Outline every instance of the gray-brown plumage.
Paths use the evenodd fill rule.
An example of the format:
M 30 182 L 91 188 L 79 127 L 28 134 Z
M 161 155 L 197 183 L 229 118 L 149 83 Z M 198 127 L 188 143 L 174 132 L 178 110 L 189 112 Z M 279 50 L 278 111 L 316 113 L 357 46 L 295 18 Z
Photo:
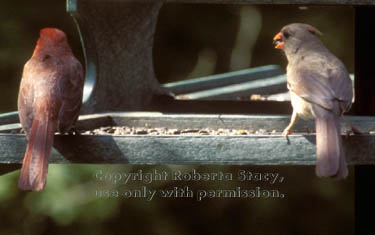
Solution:
M 353 93 L 352 83 L 348 73 L 342 62 L 330 52 L 322 43 L 318 37 L 321 33 L 315 28 L 307 24 L 295 23 L 283 27 L 280 32 L 274 37 L 275 47 L 284 51 L 288 61 L 287 72 L 287 81 L 291 96 L 293 111 L 291 122 L 283 133 L 286 137 L 290 132 L 291 128 L 299 116 L 306 119 L 315 117 L 316 129 L 317 160 L 316 165 L 316 175 L 323 177 L 330 177 L 343 178 L 347 176 L 348 172 L 342 145 L 341 135 L 340 118 L 342 114 L 350 109 L 352 103 Z
M 19 116 L 23 129 L 25 130 L 28 141 L 26 152 L 24 158 L 18 185 L 22 190 L 32 190 L 39 191 L 43 189 L 45 185 L 48 166 L 48 160 L 53 143 L 54 135 L 55 131 L 66 132 L 74 125 L 78 117 L 82 101 L 83 86 L 84 80 L 82 67 L 80 63 L 73 55 L 68 43 L 65 33 L 55 28 L 45 28 L 40 31 L 40 36 L 33 54 L 30 60 L 25 64 L 18 99 L 18 106 Z

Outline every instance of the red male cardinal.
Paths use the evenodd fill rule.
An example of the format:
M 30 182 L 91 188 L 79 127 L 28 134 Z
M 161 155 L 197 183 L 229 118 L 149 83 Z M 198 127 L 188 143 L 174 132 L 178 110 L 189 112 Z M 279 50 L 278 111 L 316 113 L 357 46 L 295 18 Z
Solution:
M 22 77 L 18 99 L 18 106 L 19 116 L 23 129 L 25 130 L 28 142 L 19 180 L 18 185 L 22 190 L 30 190 L 39 191 L 43 189 L 45 185 L 48 166 L 48 161 L 53 143 L 54 135 L 55 131 L 65 132 L 69 130 L 77 120 L 82 102 L 82 97 L 84 80 L 83 75 L 83 69 L 79 61 L 74 57 L 68 43 L 65 33 L 58 29 L 54 28 L 45 28 L 40 31 L 40 37 L 30 60 L 25 64 Z
M 345 178 L 348 173 L 341 137 L 340 117 L 351 108 L 353 93 L 352 82 L 345 67 L 341 61 L 332 54 L 329 51 L 317 37 L 322 34 L 315 28 L 307 24 L 295 23 L 283 27 L 279 33 L 274 37 L 275 48 L 281 49 L 284 51 L 288 61 L 287 72 L 287 82 L 291 95 L 291 100 L 293 108 L 292 118 L 290 123 L 283 133 L 286 137 L 290 132 L 291 128 L 299 116 L 309 119 L 315 117 L 316 131 L 317 159 L 316 166 L 316 174 L 321 177 L 326 177 Z

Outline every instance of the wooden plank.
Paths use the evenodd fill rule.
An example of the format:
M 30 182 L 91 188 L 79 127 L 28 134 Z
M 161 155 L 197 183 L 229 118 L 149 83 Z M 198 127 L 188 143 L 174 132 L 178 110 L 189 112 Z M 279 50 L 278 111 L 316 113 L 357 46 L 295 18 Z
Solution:
M 207 90 L 199 91 L 187 94 L 182 94 L 175 97 L 178 99 L 191 99 L 214 100 L 250 100 L 250 96 L 253 94 L 272 94 L 279 93 L 287 91 L 287 87 L 285 75 L 278 75 L 280 76 L 269 77 L 262 79 L 236 84 L 229 85 L 224 87 L 220 87 Z
M 199 129 L 207 128 L 216 129 L 237 129 L 252 130 L 256 131 L 261 129 L 268 132 L 274 131 L 281 132 L 289 123 L 290 119 L 290 115 L 243 115 L 221 114 L 168 114 L 157 112 L 116 112 L 112 113 L 107 113 L 91 115 L 81 115 L 76 125 L 76 129 L 80 131 L 89 130 L 102 127 L 115 126 L 144 127 L 142 128 L 159 128 L 163 127 L 171 129 L 184 129 L 188 128 Z M 363 116 L 347 116 L 353 125 L 364 132 L 375 132 L 375 118 Z M 306 128 L 314 132 L 314 121 L 310 120 L 305 120 L 299 119 L 292 130 L 296 132 L 306 132 Z M 11 131 L 12 130 L 19 130 L 20 124 L 2 125 L 3 130 Z M 346 122 L 341 120 L 342 132 L 349 130 Z
M 183 94 L 216 88 L 245 82 L 272 77 L 283 74 L 285 72 L 277 65 L 266 65 L 268 66 L 263 66 L 241 70 L 237 71 L 214 75 L 198 78 L 169 83 L 163 85 L 164 88 L 168 89 L 176 95 Z
M 105 126 L 125 126 L 151 128 L 161 127 L 172 128 L 184 128 L 243 129 L 262 130 L 263 135 L 194 135 L 190 134 L 172 135 L 125 135 L 121 136 L 115 135 L 56 135 L 54 147 L 59 151 L 53 151 L 50 161 L 54 163 L 66 163 L 70 162 L 89 163 L 119 163 L 142 164 L 230 164 L 239 165 L 243 164 L 266 165 L 310 165 L 315 163 L 315 136 L 311 134 L 298 134 L 290 136 L 288 141 L 279 134 L 287 126 L 290 117 L 286 115 L 280 116 L 249 115 L 189 114 L 165 114 L 153 112 L 131 112 L 127 113 L 109 113 L 81 116 L 77 126 L 83 129 L 90 129 Z M 375 135 L 362 135 L 360 136 L 344 136 L 343 140 L 348 159 L 354 164 L 375 164 Z M 7 164 L 21 163 L 26 147 L 26 140 L 23 134 L 0 134 L 0 164 Z M 375 130 L 375 117 L 348 117 L 353 124 L 364 131 Z M 304 131 L 307 127 L 314 131 L 314 122 L 299 121 L 293 130 Z M 266 134 L 272 130 L 276 130 L 278 134 Z M 347 129 L 343 122 L 343 129 Z
M 249 101 L 252 94 L 266 95 L 277 94 L 283 94 L 288 92 L 286 80 L 286 76 L 280 69 L 269 67 L 270 68 L 257 67 L 262 69 L 255 72 L 247 73 L 242 73 L 237 74 L 237 72 L 221 74 L 216 77 L 216 75 L 210 76 L 201 80 L 200 78 L 191 80 L 173 83 L 165 84 L 165 88 L 171 88 L 171 91 L 178 95 L 174 98 L 182 100 L 243 100 Z M 221 79 L 222 77 L 228 80 L 218 83 L 223 86 L 216 85 L 216 79 Z M 283 101 L 290 101 L 289 95 L 287 95 Z M 354 75 L 350 74 L 353 83 L 354 85 Z M 210 81 L 210 85 L 205 83 Z M 273 97 L 269 100 L 275 100 Z M 194 92 L 186 93 L 190 91 Z
M 289 123 L 290 119 L 290 115 L 243 115 L 221 114 L 165 114 L 157 112 L 122 112 L 120 113 L 112 113 L 98 114 L 94 116 L 88 115 L 81 116 L 80 120 L 86 119 L 87 125 L 92 126 L 89 120 L 101 119 L 104 117 L 111 117 L 113 124 L 111 125 L 137 127 L 156 127 L 179 128 L 209 128 L 216 129 L 220 128 L 227 129 L 249 129 L 256 130 L 263 129 L 267 131 L 271 131 L 275 130 L 281 132 Z M 357 128 L 366 132 L 375 131 L 375 117 L 357 116 L 346 116 Z M 308 128 L 313 131 L 314 129 L 314 121 L 306 121 L 301 119 L 297 121 L 293 129 L 294 131 L 305 132 L 307 127 Z M 341 124 L 343 132 L 349 129 L 346 123 L 342 120 Z M 87 129 L 84 125 L 80 125 L 81 129 Z
M 14 123 L 18 123 L 19 121 L 18 112 L 16 111 L 13 112 L 3 113 L 0 114 L 0 126 L 2 125 Z
M 93 114 L 94 115 L 80 115 L 79 120 L 76 124 L 76 129 L 81 130 L 79 129 L 83 129 L 87 130 L 97 128 L 103 126 L 110 126 L 115 125 L 113 122 L 111 117 L 105 114 L 101 114 L 97 115 Z M 14 123 L 10 124 L 0 125 L 0 133 L 5 133 L 14 132 L 19 133 L 22 127 L 20 123 Z M 5 121 L 4 122 L 8 121 L 8 120 L 3 120 Z M 19 113 L 17 112 L 12 112 L 15 113 Z M 15 120 L 10 120 L 9 121 L 13 121 Z
M 279 134 L 247 135 L 206 136 L 200 135 L 126 135 L 122 136 L 108 135 L 80 135 L 76 136 L 56 135 L 55 146 L 64 158 L 54 150 L 50 162 L 57 163 L 78 162 L 83 163 L 120 163 L 143 164 L 244 164 L 267 165 L 309 165 L 315 163 L 315 136 L 311 134 L 300 134 L 289 136 L 290 142 Z M 80 116 L 79 124 L 81 128 L 108 125 L 127 125 L 133 127 L 142 127 L 153 128 L 157 127 L 178 128 L 193 128 L 262 129 L 264 134 L 272 130 L 282 131 L 289 122 L 289 116 L 235 115 L 218 115 L 170 114 L 139 112 L 131 112 L 129 113 L 110 113 Z M 362 135 L 344 137 L 343 141 L 348 158 L 352 163 L 361 164 L 373 164 L 375 152 L 375 135 Z M 26 147 L 26 140 L 24 135 L 18 134 L 0 134 L 0 163 L 20 163 Z M 364 131 L 375 130 L 375 117 L 349 117 L 353 124 Z M 313 122 L 298 121 L 294 130 L 305 130 L 307 125 L 312 131 L 314 127 Z
M 13 132 L 17 132 L 19 133 L 22 127 L 20 123 L 16 123 L 12 124 L 2 125 L 0 127 L 0 133 L 5 132 L 5 133 L 13 131 Z
M 134 136 L 98 136 L 84 135 L 78 136 L 56 135 L 55 142 L 55 147 L 64 154 L 65 158 L 61 157 L 57 152 L 53 152 L 50 159 L 50 163 L 118 163 L 141 164 L 198 164 L 241 165 L 245 164 L 260 165 L 310 165 L 315 164 L 315 135 L 294 135 L 289 137 L 289 143 L 284 137 L 277 135 L 225 136 L 179 136 L 175 135 L 167 136 Z M 370 135 L 345 137 L 343 141 L 347 159 L 354 164 L 375 164 L 375 135 Z M 0 163 L 21 163 L 26 145 L 25 135 L 14 135 L 0 134 Z

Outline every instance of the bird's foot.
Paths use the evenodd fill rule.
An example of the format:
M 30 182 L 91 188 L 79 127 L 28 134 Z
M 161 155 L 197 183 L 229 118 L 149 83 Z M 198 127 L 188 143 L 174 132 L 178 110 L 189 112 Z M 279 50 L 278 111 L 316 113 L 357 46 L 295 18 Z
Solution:
M 282 134 L 286 139 L 288 136 L 289 135 L 293 132 L 290 131 L 290 129 L 285 129 L 282 133 Z

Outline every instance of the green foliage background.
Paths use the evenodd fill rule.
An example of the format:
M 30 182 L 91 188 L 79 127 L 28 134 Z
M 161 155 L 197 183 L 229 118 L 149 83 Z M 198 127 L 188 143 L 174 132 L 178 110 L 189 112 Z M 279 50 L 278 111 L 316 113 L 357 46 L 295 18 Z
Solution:
M 213 166 L 153 166 L 52 164 L 49 169 L 47 188 L 42 193 L 27 193 L 19 191 L 16 186 L 19 171 L 0 176 L 0 234 L 354 234 L 354 189 L 353 170 L 346 181 L 321 180 L 314 176 L 314 167 L 263 167 L 245 166 L 235 167 Z M 350 73 L 354 71 L 353 9 L 349 7 L 321 7 L 273 6 L 166 4 L 161 10 L 155 37 L 154 54 L 155 71 L 161 83 L 225 72 L 243 68 L 272 64 L 286 65 L 286 60 L 280 52 L 272 48 L 272 37 L 283 25 L 293 22 L 305 22 L 316 26 L 324 35 L 322 39 L 326 46 L 346 64 Z M 288 195 L 283 199 L 208 199 L 202 202 L 187 198 L 169 199 L 156 198 L 150 202 L 139 199 L 100 198 L 94 195 L 97 189 L 138 188 L 145 185 L 137 181 L 129 185 L 113 185 L 95 180 L 95 173 L 100 169 L 110 172 L 135 172 L 140 169 L 150 171 L 154 168 L 171 172 L 177 169 L 188 171 L 195 169 L 202 172 L 214 172 L 219 171 L 236 173 L 240 169 L 256 172 L 278 172 L 286 178 L 285 182 L 274 187 Z M 16 1 L 2 1 L 0 11 L 0 112 L 16 111 L 17 92 L 24 64 L 32 54 L 40 28 L 51 26 L 61 28 L 66 32 L 75 55 L 84 63 L 77 31 L 71 18 L 65 11 L 65 0 L 51 1 L 44 0 L 32 1 L 20 0 Z M 175 182 L 167 181 L 154 183 L 148 187 L 159 189 L 187 186 L 198 189 L 250 188 L 262 184 L 251 182 Z M 252 35 L 256 35 L 249 44 L 245 43 Z

